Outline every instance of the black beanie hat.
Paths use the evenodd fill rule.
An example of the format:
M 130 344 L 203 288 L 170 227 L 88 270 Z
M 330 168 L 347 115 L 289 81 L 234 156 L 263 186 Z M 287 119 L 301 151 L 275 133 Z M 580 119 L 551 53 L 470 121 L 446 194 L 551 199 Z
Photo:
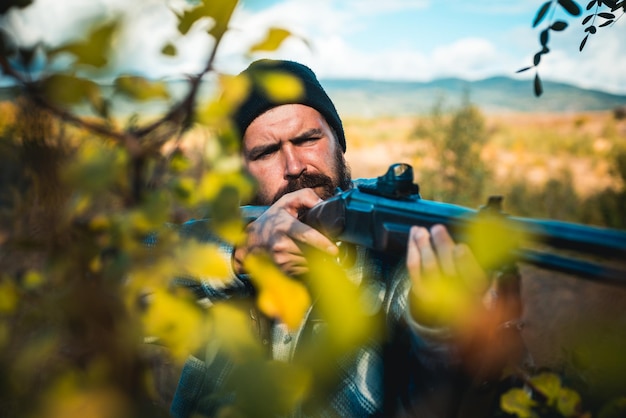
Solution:
M 345 153 L 346 144 L 342 122 L 333 103 L 310 68 L 302 64 L 291 61 L 262 59 L 254 62 L 246 69 L 240 73 L 240 76 L 248 76 L 251 85 L 249 94 L 235 112 L 233 120 L 242 138 L 249 124 L 257 117 L 271 108 L 285 104 L 302 104 L 316 109 L 326 120 L 336 133 L 340 145 Z M 270 72 L 283 73 L 297 78 L 302 84 L 303 94 L 299 97 L 289 99 L 279 100 L 269 96 L 263 87 L 259 83 L 257 75 Z

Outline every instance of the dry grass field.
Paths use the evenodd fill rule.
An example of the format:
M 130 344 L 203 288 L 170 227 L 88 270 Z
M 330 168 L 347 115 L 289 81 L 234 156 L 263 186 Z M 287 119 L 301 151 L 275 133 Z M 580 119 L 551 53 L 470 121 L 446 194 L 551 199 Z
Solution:
M 564 170 L 571 170 L 574 188 L 581 196 L 610 187 L 623 187 L 610 172 L 609 156 L 616 147 L 626 145 L 626 119 L 616 120 L 611 111 L 567 114 L 537 114 L 519 113 L 484 115 L 489 141 L 482 151 L 482 158 L 493 168 L 496 182 L 503 185 L 513 180 L 522 180 L 533 185 L 542 185 L 551 178 L 561 178 Z M 344 121 L 348 146 L 346 155 L 354 177 L 374 177 L 382 174 L 388 165 L 395 162 L 406 162 L 413 164 L 418 182 L 421 166 L 433 167 L 437 164 L 426 154 L 429 147 L 428 140 L 415 140 L 413 133 L 420 121 L 417 117 L 381 118 L 372 120 L 348 119 Z

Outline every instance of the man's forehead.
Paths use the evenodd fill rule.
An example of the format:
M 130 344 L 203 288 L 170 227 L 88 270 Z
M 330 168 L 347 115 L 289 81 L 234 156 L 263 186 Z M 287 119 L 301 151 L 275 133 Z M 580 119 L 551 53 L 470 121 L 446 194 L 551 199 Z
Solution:
M 255 142 L 265 140 L 278 140 L 282 139 L 286 140 L 293 136 L 301 135 L 304 132 L 314 129 L 318 129 L 321 131 L 326 131 L 330 129 L 328 124 L 322 115 L 315 109 L 305 105 L 295 104 L 289 104 L 271 108 L 264 112 L 252 121 L 246 130 L 244 137 L 244 146 L 247 146 L 249 142 Z

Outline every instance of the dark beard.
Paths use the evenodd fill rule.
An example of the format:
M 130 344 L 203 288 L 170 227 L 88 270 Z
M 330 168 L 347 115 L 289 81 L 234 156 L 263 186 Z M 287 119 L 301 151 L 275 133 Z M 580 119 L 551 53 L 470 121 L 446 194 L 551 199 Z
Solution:
M 322 187 L 320 198 L 325 200 L 334 195 L 336 191 L 336 187 L 335 184 L 330 177 L 323 174 L 311 174 L 303 173 L 300 177 L 289 180 L 286 186 L 278 191 L 275 195 L 272 203 L 276 202 L 279 198 L 288 193 L 296 191 L 305 188 L 309 188 Z
M 290 179 L 285 187 L 281 189 L 272 197 L 270 202 L 258 195 L 253 198 L 251 204 L 254 205 L 267 205 L 275 203 L 279 198 L 288 193 L 305 188 L 322 187 L 322 195 L 319 197 L 324 200 L 336 195 L 337 189 L 346 190 L 351 187 L 351 174 L 350 169 L 345 160 L 342 150 L 338 147 L 335 157 L 335 165 L 337 168 L 337 182 L 333 181 L 329 176 L 319 173 L 312 174 L 304 172 L 299 178 Z

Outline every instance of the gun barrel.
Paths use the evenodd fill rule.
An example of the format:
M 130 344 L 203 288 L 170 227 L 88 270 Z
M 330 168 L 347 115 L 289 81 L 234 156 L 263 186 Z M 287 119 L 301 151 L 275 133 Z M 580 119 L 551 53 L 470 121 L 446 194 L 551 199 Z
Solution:
M 534 240 L 557 248 L 576 251 L 583 253 L 612 257 L 626 257 L 626 232 L 612 229 L 559 221 L 525 218 L 509 217 L 510 222 Z
M 365 246 L 374 250 L 405 255 L 409 231 L 412 224 L 429 228 L 437 223 L 445 225 L 457 241 L 466 241 L 468 227 L 480 220 L 481 211 L 452 204 L 425 200 L 418 197 L 402 199 L 391 199 L 353 189 L 335 196 L 311 208 L 302 219 L 306 223 L 333 239 Z M 607 262 L 593 262 L 556 253 L 553 250 L 577 251 L 582 255 L 626 259 L 626 232 L 610 229 L 558 221 L 513 217 L 501 214 L 503 232 L 497 237 L 521 236 L 523 241 L 517 242 L 510 255 L 511 259 L 556 271 L 573 274 L 586 279 L 626 285 L 626 271 L 609 266 Z M 497 249 L 501 242 L 491 242 L 493 248 Z M 538 249 L 543 246 L 549 246 L 552 250 Z

